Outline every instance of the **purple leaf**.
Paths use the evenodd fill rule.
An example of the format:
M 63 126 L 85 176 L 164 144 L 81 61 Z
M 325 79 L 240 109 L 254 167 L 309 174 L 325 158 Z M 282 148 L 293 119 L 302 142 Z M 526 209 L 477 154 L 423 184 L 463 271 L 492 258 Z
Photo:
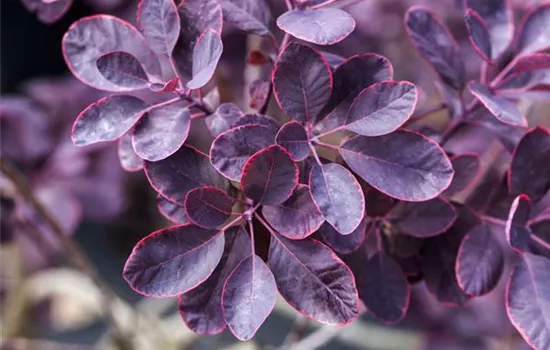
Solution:
M 410 118 L 415 109 L 418 97 L 416 88 L 413 83 L 403 82 L 386 81 L 372 85 L 361 92 L 355 99 L 350 108 L 346 123 L 346 129 L 364 136 L 378 136 L 388 134 L 396 130 Z
M 309 138 L 305 129 L 299 122 L 291 121 L 282 126 L 276 136 L 275 141 L 289 152 L 296 161 L 302 161 L 310 154 L 309 142 Z
M 250 157 L 244 166 L 240 182 L 243 193 L 249 198 L 260 204 L 274 206 L 285 202 L 292 194 L 298 183 L 299 170 L 291 155 L 284 149 L 278 145 L 274 145 L 257 152 Z
M 143 33 L 151 48 L 160 55 L 171 57 L 173 51 L 180 34 L 180 21 L 177 8 L 173 0 L 140 0 L 137 13 L 138 26 Z
M 251 339 L 255 334 L 258 329 L 264 322 L 271 312 L 275 304 L 277 293 L 277 288 L 274 277 L 269 268 L 259 256 L 253 255 L 241 261 L 237 267 L 230 274 L 223 288 L 222 300 L 224 317 L 231 331 L 239 340 L 246 341 Z
M 383 252 L 379 252 L 367 260 L 364 271 L 364 277 L 359 288 L 360 297 L 369 311 L 382 321 L 392 324 L 396 323 L 404 317 L 408 309 L 410 298 L 410 287 L 404 274 L 401 268 L 395 260 Z
M 363 242 L 364 241 L 369 221 L 368 217 L 365 215 L 358 227 L 348 235 L 343 235 L 337 231 L 327 222 L 323 223 L 319 229 L 319 232 L 324 242 L 331 248 L 337 252 L 343 254 L 349 254 L 358 249 Z
M 125 52 L 117 51 L 119 52 L 111 52 L 99 57 L 96 63 L 99 71 L 107 80 L 123 89 L 134 90 L 146 88 L 149 84 L 147 75 L 140 62 L 133 56 Z
M 189 222 L 189 218 L 187 216 L 184 206 L 176 204 L 170 201 L 159 194 L 156 199 L 157 203 L 157 207 L 159 211 L 166 219 L 171 221 L 177 224 L 184 224 Z
M 30 11 L 35 13 L 39 20 L 47 24 L 53 23 L 59 20 L 69 9 L 72 3 L 72 0 L 59 0 L 55 1 L 39 0 L 21 0 L 24 6 Z
M 323 57 L 325 62 L 332 68 L 334 69 L 346 61 L 346 58 L 343 57 L 339 55 L 332 53 L 323 51 L 319 53 L 321 53 Z
M 279 292 L 284 299 L 299 312 L 316 321 L 327 324 L 336 325 L 343 325 L 351 322 L 357 318 L 359 313 L 357 291 L 353 275 L 347 266 L 327 247 L 318 241 L 310 238 L 297 241 L 292 240 L 273 234 L 270 243 L 268 264 L 275 278 Z
M 154 162 L 164 159 L 175 153 L 183 145 L 187 138 L 189 132 L 191 121 L 191 112 L 184 103 L 174 103 L 157 108 L 153 108 L 138 121 L 135 126 L 132 137 L 132 143 L 136 152 L 142 159 Z
M 504 265 L 504 255 L 499 242 L 493 234 L 489 226 L 483 225 L 475 228 L 465 236 L 460 246 L 457 254 L 456 269 L 456 276 L 458 284 L 463 291 L 469 295 L 474 296 L 480 296 L 489 293 L 497 284 L 503 271 Z
M 550 349 L 550 261 L 546 258 L 528 253 L 525 253 L 514 268 L 510 276 L 506 289 L 506 308 L 508 316 L 514 326 L 525 340 L 533 349 L 540 350 Z
M 269 102 L 270 93 L 271 89 L 271 82 L 267 80 L 263 80 L 259 79 L 254 81 L 250 84 L 249 91 L 249 107 L 257 111 L 263 110 Z
M 276 206 L 263 206 L 262 213 L 267 222 L 279 233 L 287 238 L 296 240 L 305 238 L 311 235 L 322 225 L 325 220 L 315 205 L 311 196 L 308 186 L 299 184 L 295 189 L 291 196 L 284 202 Z
M 444 24 L 431 12 L 428 9 L 420 7 L 413 7 L 407 12 L 405 22 L 408 33 L 421 56 L 428 61 L 429 61 L 444 82 L 457 90 L 461 90 L 465 85 L 465 69 L 460 50 L 456 42 Z
M 333 77 L 333 88 L 331 96 L 327 104 L 323 109 L 318 119 L 322 119 L 316 130 L 321 132 L 331 130 L 344 124 L 350 107 L 357 95 L 363 90 L 373 84 L 393 78 L 393 68 L 389 60 L 382 56 L 375 54 L 364 54 L 350 57 L 335 69 Z
M 124 95 L 117 95 L 103 98 L 89 106 L 80 113 L 73 125 L 71 137 L 74 145 L 79 147 L 106 141 L 112 141 L 120 138 L 137 122 L 142 115 L 148 104 L 140 99 L 132 96 Z
M 477 82 L 470 82 L 468 87 L 471 93 L 501 122 L 516 126 L 527 126 L 527 121 L 518 108 L 516 104 L 503 97 L 495 95 L 487 86 Z
M 538 127 L 527 132 L 520 141 L 514 152 L 508 175 L 508 187 L 511 195 L 518 195 L 523 193 L 529 196 L 534 203 L 539 202 L 550 189 L 550 132 L 546 129 L 542 127 Z
M 531 233 L 528 227 L 527 227 L 529 219 L 531 215 L 531 201 L 529 197 L 525 195 L 520 195 L 513 201 L 505 227 L 506 238 L 510 246 L 516 251 L 520 253 L 526 251 L 531 240 Z
M 239 29 L 246 32 L 263 36 L 266 35 L 271 35 L 270 29 L 269 29 L 272 18 L 270 9 L 265 0 L 221 0 L 224 20 Z
M 485 22 L 481 16 L 476 12 L 469 8 L 466 10 L 465 19 L 466 27 L 468 31 L 470 40 L 474 48 L 481 58 L 487 62 L 492 62 L 493 60 L 492 48 L 490 34 Z
M 142 35 L 130 24 L 115 17 L 104 15 L 97 15 L 83 18 L 73 24 L 63 38 L 62 47 L 65 60 L 73 75 L 83 82 L 95 88 L 114 92 L 133 90 L 115 85 L 104 77 L 97 68 L 96 61 L 105 54 L 117 51 L 122 51 L 132 55 L 140 62 L 147 73 L 157 77 L 161 76 L 161 70 L 159 61 L 155 53 L 150 49 Z
M 326 221 L 332 225 L 337 231 L 344 235 L 351 234 L 359 225 L 365 214 L 365 202 L 363 192 L 358 182 L 349 170 L 338 164 L 334 163 L 320 165 L 316 164 L 311 171 L 309 180 L 310 190 L 313 199 Z
M 480 157 L 476 155 L 465 154 L 452 157 L 450 161 L 455 172 L 451 185 L 442 194 L 447 197 L 451 197 L 465 190 L 477 182 L 481 174 L 481 162 Z
M 393 227 L 386 222 L 384 222 L 384 226 L 380 227 L 380 234 L 382 235 L 383 243 L 383 250 L 396 259 L 408 259 L 418 254 L 423 246 L 424 240 L 422 239 L 400 233 L 392 228 Z
M 425 201 L 436 197 L 450 185 L 454 173 L 450 161 L 437 143 L 419 134 L 404 130 L 400 130 L 387 135 L 375 137 L 358 136 L 350 139 L 341 146 L 340 152 L 346 162 L 353 171 L 378 190 L 394 198 L 409 201 Z
M 205 118 L 205 122 L 207 127 L 212 135 L 216 137 L 220 134 L 232 128 L 239 118 L 245 115 L 235 104 L 231 103 L 224 103 L 219 105 L 215 112 Z
M 238 126 L 249 125 L 255 125 L 264 126 L 270 128 L 273 132 L 277 133 L 280 127 L 276 120 L 266 115 L 260 114 L 246 114 L 239 119 L 231 126 L 234 128 Z
M 332 91 L 332 74 L 330 68 L 320 53 L 310 47 L 296 43 L 291 43 L 287 45 L 279 56 L 273 71 L 273 84 L 275 97 L 280 107 L 294 120 L 305 123 L 309 123 L 313 121 L 328 101 Z
M 184 205 L 185 198 L 188 192 L 196 188 L 208 186 L 226 190 L 229 184 L 226 179 L 221 176 L 211 165 L 207 156 L 201 152 L 189 146 L 184 146 L 171 156 L 158 162 L 146 162 L 145 167 L 145 173 L 151 185 L 156 191 L 169 200 L 177 204 Z
M 175 226 L 154 232 L 137 243 L 133 250 L 124 267 L 123 274 L 124 278 L 135 291 L 146 296 L 157 297 L 169 297 L 184 293 L 198 286 L 208 278 L 220 261 L 224 247 L 224 237 L 223 232 L 214 230 L 206 230 L 190 224 L 186 224 L 179 226 Z
M 210 152 L 210 159 L 213 166 L 223 175 L 231 180 L 239 181 L 245 164 L 253 154 L 273 144 L 276 134 L 276 130 L 267 126 L 246 124 L 246 125 L 239 126 L 222 133 L 213 141 Z
M 209 30 L 221 33 L 223 24 L 220 0 L 187 0 L 179 2 L 178 11 L 180 19 L 180 26 L 182 29 L 173 52 L 173 57 L 177 67 L 179 76 L 182 81 L 188 81 L 192 79 L 193 75 L 193 57 L 196 43 L 198 38 Z
M 519 27 L 517 37 L 517 44 L 516 48 L 519 53 L 523 55 L 543 50 L 550 47 L 550 28 L 548 24 L 550 21 L 550 4 L 545 3 L 532 8 L 533 9 L 524 16 Z
M 215 72 L 218 62 L 221 57 L 223 50 L 223 45 L 221 35 L 217 32 L 211 29 L 209 29 L 198 38 L 194 47 L 192 59 L 192 79 L 187 83 L 187 87 L 191 89 L 197 89 L 202 87 L 207 84 Z
M 232 214 L 232 208 L 236 201 L 234 198 L 229 196 L 223 191 L 214 187 L 202 187 L 191 190 L 187 195 L 184 204 L 184 205 L 187 216 L 191 222 L 201 227 L 208 229 L 213 229 L 223 224 Z
M 512 42 L 514 34 L 514 30 L 513 13 L 511 8 L 508 3 L 508 0 L 466 0 L 466 7 L 472 10 L 483 22 L 483 26 L 486 28 L 490 46 L 489 56 L 491 60 L 496 60 L 501 56 Z M 471 13 L 467 9 L 467 14 Z M 472 35 L 471 30 L 469 35 Z
M 206 281 L 197 287 L 186 293 L 181 295 L 178 300 L 179 309 L 182 319 L 191 330 L 199 334 L 212 335 L 222 332 L 226 327 L 226 322 L 224 318 L 221 302 L 222 298 L 223 286 L 229 275 L 238 264 L 250 254 L 250 250 L 249 237 L 245 230 L 239 227 L 229 229 L 225 234 L 225 248 L 220 262 L 214 271 Z
M 134 149 L 132 145 L 131 137 L 131 133 L 127 133 L 119 139 L 118 144 L 118 155 L 122 168 L 127 171 L 132 172 L 136 172 L 142 170 L 144 167 L 144 161 L 136 154 Z
M 387 215 L 387 220 L 400 232 L 404 234 L 419 238 L 425 238 L 438 235 L 449 229 L 453 224 L 457 217 L 456 211 L 448 201 L 440 198 L 436 198 L 431 200 L 423 202 L 402 202 L 395 206 Z
M 277 26 L 285 32 L 299 39 L 319 45 L 333 45 L 343 40 L 355 30 L 355 21 L 351 15 L 341 9 L 333 8 L 323 8 L 316 10 L 295 10 L 287 11 L 277 18 Z

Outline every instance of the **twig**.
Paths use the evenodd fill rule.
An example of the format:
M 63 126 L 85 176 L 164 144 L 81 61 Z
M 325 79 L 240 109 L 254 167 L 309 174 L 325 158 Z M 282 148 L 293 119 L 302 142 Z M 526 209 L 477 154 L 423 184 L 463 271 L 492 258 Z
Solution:
M 411 116 L 410 121 L 413 122 L 417 121 L 429 115 L 440 111 L 448 108 L 448 106 L 444 103 L 440 103 L 440 104 L 421 110 Z

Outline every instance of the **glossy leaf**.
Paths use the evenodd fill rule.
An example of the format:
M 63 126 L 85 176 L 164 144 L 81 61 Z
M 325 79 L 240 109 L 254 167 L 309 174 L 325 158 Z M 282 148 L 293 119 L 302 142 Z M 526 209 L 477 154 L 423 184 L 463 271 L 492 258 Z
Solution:
M 420 7 L 413 7 L 407 12 L 405 22 L 407 31 L 421 56 L 431 64 L 444 82 L 449 85 L 458 90 L 462 89 L 465 85 L 465 69 L 460 50 L 456 42 L 444 24 L 432 13 L 427 9 Z
M 143 159 L 154 162 L 164 159 L 175 153 L 185 142 L 189 133 L 191 121 L 191 113 L 184 103 L 174 103 L 158 108 L 154 108 L 147 113 L 136 123 L 132 137 L 132 144 L 137 154 Z
M 119 139 L 118 144 L 118 155 L 120 163 L 123 169 L 130 172 L 136 172 L 142 170 L 144 166 L 144 161 L 136 154 L 134 149 L 132 145 L 131 137 L 131 133 L 127 133 Z
M 517 48 L 518 52 L 523 55 L 543 50 L 550 47 L 550 28 L 547 23 L 550 23 L 550 4 L 542 4 L 532 8 L 523 18 L 519 27 L 517 37 L 518 37 Z
M 373 137 L 358 136 L 350 139 L 341 146 L 340 152 L 344 159 L 351 169 L 371 185 L 380 191 L 394 198 L 410 201 L 425 201 L 436 197 L 450 185 L 454 173 L 450 161 L 437 143 L 421 135 L 413 132 L 403 130 L 399 130 L 388 135 Z
M 73 24 L 64 36 L 62 42 L 63 53 L 67 64 L 73 75 L 88 85 L 99 89 L 111 91 L 126 91 L 134 89 L 122 88 L 114 84 L 105 78 L 98 70 L 96 62 L 103 55 L 111 52 L 122 51 L 132 55 L 140 62 L 147 73 L 156 76 L 160 76 L 161 70 L 159 61 L 155 53 L 150 49 L 142 35 L 130 24 L 112 16 L 104 15 L 98 15 L 83 18 Z
M 312 198 L 327 222 L 331 224 L 337 231 L 344 235 L 352 233 L 358 226 L 363 218 L 365 211 L 365 202 L 363 193 L 359 184 L 353 175 L 341 165 L 334 163 L 320 165 L 316 164 L 311 171 L 309 181 Z
M 223 309 L 225 319 L 231 331 L 238 339 L 243 341 L 250 340 L 271 312 L 275 304 L 277 293 L 277 287 L 272 273 L 269 268 L 259 256 L 253 255 L 241 261 L 229 276 L 224 286 L 222 297 Z
M 270 243 L 268 264 L 275 278 L 279 292 L 284 299 L 297 310 L 308 317 L 319 322 L 334 325 L 344 325 L 356 319 L 359 313 L 357 291 L 353 275 L 347 266 L 327 247 L 318 241 L 310 238 L 295 241 L 273 234 Z
M 431 200 L 423 202 L 403 202 L 396 205 L 387 215 L 387 220 L 401 233 L 415 237 L 424 238 L 435 236 L 444 232 L 449 229 L 456 219 L 457 215 L 455 210 L 449 202 L 440 198 L 436 198 Z
M 123 276 L 133 289 L 142 294 L 154 297 L 169 297 L 184 293 L 198 286 L 208 278 L 220 261 L 224 247 L 224 233 L 214 230 L 206 230 L 190 224 L 185 224 L 154 232 L 136 244 L 124 267 Z
M 492 46 L 491 41 L 490 34 L 485 22 L 481 16 L 476 12 L 467 8 L 465 16 L 465 21 L 471 43 L 476 51 L 481 57 L 484 60 L 488 62 L 493 62 Z
M 550 348 L 550 261 L 546 258 L 528 253 L 525 253 L 514 268 L 510 276 L 506 289 L 506 307 L 507 313 L 512 323 L 524 339 L 533 349 L 542 350 Z
M 365 237 L 369 223 L 369 218 L 365 215 L 359 226 L 354 231 L 347 235 L 343 235 L 339 232 L 327 222 L 323 223 L 319 229 L 319 232 L 325 244 L 327 245 L 335 251 L 342 254 L 347 254 L 351 253 L 359 248 L 365 239 Z
M 276 143 L 286 149 L 296 161 L 302 161 L 310 154 L 309 139 L 307 132 L 301 124 L 297 122 L 292 121 L 283 125 L 276 135 Z
M 252 1 L 248 0 L 221 0 L 223 11 L 224 20 L 226 21 L 235 27 L 246 32 L 259 35 L 270 35 L 270 24 L 272 20 L 271 13 L 268 5 L 265 0 L 256 0 Z
M 328 101 L 332 91 L 332 74 L 330 68 L 319 52 L 308 46 L 296 43 L 291 43 L 284 48 L 279 56 L 273 71 L 273 83 L 275 96 L 280 107 L 294 120 L 305 123 L 309 123 L 313 121 Z
M 185 199 L 184 205 L 187 216 L 194 224 L 207 229 L 215 228 L 223 224 L 231 215 L 233 206 L 236 202 L 236 199 L 227 195 L 224 191 L 213 187 L 201 187 L 189 191 Z
M 188 146 L 184 146 L 168 158 L 155 162 L 146 162 L 145 172 L 152 187 L 159 193 L 171 201 L 177 204 L 184 205 L 185 198 L 188 192 L 196 188 L 207 186 L 214 187 L 225 190 L 228 186 L 227 180 L 220 175 L 211 165 L 207 156 L 194 148 Z
M 124 135 L 139 119 L 148 105 L 147 103 L 138 98 L 127 95 L 117 95 L 103 98 L 89 106 L 79 114 L 73 125 L 71 137 L 74 145 L 79 146 L 85 146 L 100 142 L 116 140 Z
M 205 118 L 205 122 L 207 127 L 212 135 L 216 137 L 220 134 L 232 128 L 239 118 L 245 115 L 235 104 L 231 103 L 224 103 L 219 105 L 215 112 Z
M 345 39 L 355 28 L 355 21 L 351 15 L 341 9 L 333 8 L 323 8 L 315 10 L 293 10 L 283 13 L 277 20 L 277 26 L 285 32 L 299 39 L 319 45 L 333 45 Z
M 156 199 L 157 207 L 159 211 L 166 219 L 178 224 L 184 224 L 189 222 L 189 218 L 187 216 L 184 206 L 176 204 L 170 201 L 159 194 Z
M 512 102 L 503 97 L 495 95 L 487 86 L 477 82 L 471 82 L 469 85 L 470 92 L 501 122 L 516 126 L 527 126 L 527 122 L 525 118 L 521 113 L 515 103 Z
M 223 50 L 223 44 L 219 33 L 210 29 L 204 33 L 198 38 L 194 47 L 193 58 L 192 79 L 187 83 L 187 87 L 191 89 L 197 89 L 202 87 L 207 84 L 215 72 L 218 62 L 221 57 Z
M 550 132 L 542 127 L 538 127 L 527 132 L 520 141 L 514 152 L 512 161 L 510 165 L 508 177 L 508 185 L 511 195 L 527 194 L 535 204 L 550 190 L 550 153 Z
M 240 118 L 233 124 L 233 128 L 238 126 L 247 125 L 258 125 L 267 127 L 271 129 L 276 134 L 280 127 L 277 121 L 271 117 L 263 114 L 255 114 L 246 114 Z
M 362 91 L 355 99 L 350 108 L 346 123 L 346 129 L 361 135 L 368 136 L 378 136 L 387 134 L 396 130 L 409 119 L 415 109 L 418 97 L 416 88 L 413 83 L 388 81 L 375 84 Z
M 149 85 L 148 77 L 140 62 L 133 55 L 123 52 L 111 52 L 99 57 L 96 63 L 99 71 L 108 81 L 124 89 L 133 90 L 145 88 Z
M 222 295 L 223 287 L 229 275 L 241 261 L 250 255 L 250 250 L 249 237 L 245 230 L 239 227 L 227 230 L 225 234 L 225 245 L 223 254 L 219 264 L 214 271 L 206 281 L 197 287 L 186 293 L 179 296 L 178 303 L 180 314 L 183 320 L 190 329 L 195 332 L 201 334 L 213 335 L 222 332 L 226 327 L 226 322 L 223 314 L 222 303 Z
M 465 154 L 463 155 L 459 155 L 451 158 L 451 163 L 455 173 L 451 184 L 443 193 L 444 196 L 449 197 L 461 192 L 475 184 L 481 174 L 481 159 L 476 155 Z
M 171 56 L 177 41 L 180 34 L 180 21 L 176 5 L 173 0 L 140 0 L 137 13 L 138 25 L 150 46 L 154 51 L 160 55 Z
M 457 254 L 456 271 L 457 282 L 461 289 L 469 295 L 476 296 L 480 296 L 489 293 L 498 283 L 503 271 L 504 265 L 504 255 L 499 242 L 492 232 L 489 226 L 483 225 L 475 228 L 464 237 Z
M 526 251 L 531 240 L 531 233 L 528 227 L 528 222 L 531 215 L 531 202 L 528 196 L 524 195 L 520 195 L 513 201 L 506 224 L 505 231 L 507 240 L 510 245 L 515 251 L 520 252 Z
M 258 152 L 251 156 L 243 168 L 241 179 L 241 187 L 244 194 L 249 198 L 264 205 L 278 205 L 284 202 L 290 197 L 298 183 L 299 170 L 291 155 L 281 147 L 277 145 L 273 145 Z
M 410 288 L 406 278 L 401 268 L 394 259 L 382 252 L 379 252 L 367 260 L 364 272 L 363 284 L 359 286 L 360 296 L 367 309 L 378 318 L 385 322 L 393 324 L 401 320 L 405 315 L 409 306 L 410 294 Z
M 239 181 L 245 164 L 253 154 L 273 144 L 275 139 L 276 131 L 269 127 L 260 125 L 247 124 L 239 126 L 222 133 L 213 141 L 210 152 L 210 159 L 214 167 L 222 174 L 226 177 L 231 180 Z
M 276 206 L 262 206 L 262 213 L 267 222 L 280 234 L 290 239 L 303 239 L 314 233 L 324 223 L 324 218 L 315 205 L 311 196 L 308 186 L 299 184 L 295 189 L 291 196 L 284 202 Z

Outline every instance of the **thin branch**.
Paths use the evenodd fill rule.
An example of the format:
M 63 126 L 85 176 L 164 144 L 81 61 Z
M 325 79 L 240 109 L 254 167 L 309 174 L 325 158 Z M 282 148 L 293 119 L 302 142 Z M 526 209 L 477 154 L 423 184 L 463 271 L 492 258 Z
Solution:
M 341 148 L 338 146 L 322 142 L 317 142 L 317 145 L 323 147 L 339 152 Z
M 484 221 L 492 224 L 497 226 L 506 227 L 506 220 L 501 219 L 485 215 L 480 215 L 480 216 Z M 531 232 L 530 236 L 532 240 L 546 249 L 550 251 L 550 243 L 547 242 L 538 236 L 532 233 Z
M 532 240 L 540 245 L 549 251 L 550 251 L 550 243 L 549 243 L 545 241 L 541 238 L 534 234 L 531 234 L 531 238 Z
M 434 113 L 441 111 L 448 108 L 448 106 L 444 103 L 440 103 L 440 104 L 421 110 L 416 113 L 412 115 L 409 121 L 414 122 Z
M 340 1 L 338 0 L 329 0 L 322 3 L 309 7 L 311 9 L 318 9 L 330 5 L 335 2 Z

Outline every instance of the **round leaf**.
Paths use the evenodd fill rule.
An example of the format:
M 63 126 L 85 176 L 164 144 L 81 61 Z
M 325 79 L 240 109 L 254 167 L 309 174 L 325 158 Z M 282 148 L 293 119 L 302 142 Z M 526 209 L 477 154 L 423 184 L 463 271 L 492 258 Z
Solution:
M 531 214 L 531 202 L 528 196 L 524 195 L 520 195 L 513 201 L 505 227 L 506 238 L 511 247 L 518 252 L 522 252 L 527 250 L 531 239 L 531 233 L 527 225 Z
M 118 143 L 118 155 L 120 163 L 123 169 L 129 172 L 136 172 L 142 170 L 144 167 L 144 161 L 136 154 L 134 149 L 132 145 L 131 137 L 131 133 L 128 133 L 121 137 Z
M 477 82 L 471 82 L 469 85 L 469 89 L 472 94 L 501 122 L 515 126 L 527 126 L 527 121 L 518 108 L 516 104 L 505 98 L 494 94 L 487 86 Z
M 277 134 L 275 139 L 277 143 L 288 151 L 296 161 L 304 160 L 310 154 L 309 138 L 305 129 L 300 123 L 291 121 L 283 125 Z
M 106 79 L 117 86 L 125 89 L 134 90 L 145 88 L 149 85 L 148 77 L 140 62 L 133 56 L 125 52 L 111 52 L 99 57 L 96 63 L 99 71 Z
M 235 199 L 229 196 L 222 190 L 212 187 L 201 187 L 190 191 L 186 197 L 184 205 L 187 216 L 192 222 L 201 227 L 209 229 L 215 228 L 221 225 L 231 216 L 232 208 L 236 201 Z
M 324 242 L 331 248 L 337 252 L 343 254 L 349 254 L 358 249 L 365 239 L 367 227 L 369 221 L 367 216 L 365 215 L 358 227 L 348 235 L 343 235 L 339 232 L 327 222 L 323 223 L 319 229 L 319 232 Z
M 177 9 L 173 0 L 140 0 L 138 7 L 137 18 L 139 26 L 150 46 L 154 51 L 160 55 L 171 56 L 177 41 L 180 34 L 180 20 Z
M 191 89 L 199 89 L 208 83 L 215 72 L 218 62 L 221 57 L 223 50 L 223 42 L 219 33 L 211 29 L 201 34 L 197 40 L 193 50 L 192 62 L 192 79 L 187 82 L 187 87 Z

